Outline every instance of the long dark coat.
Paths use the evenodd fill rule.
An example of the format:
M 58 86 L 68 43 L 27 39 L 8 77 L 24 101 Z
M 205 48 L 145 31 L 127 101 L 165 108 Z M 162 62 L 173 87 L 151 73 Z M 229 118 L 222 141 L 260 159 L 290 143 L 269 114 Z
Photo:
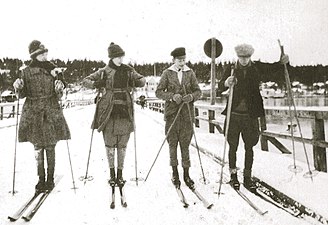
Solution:
M 24 80 L 24 86 L 20 93 L 20 98 L 26 98 L 22 111 L 21 119 L 20 119 L 18 135 L 19 142 L 30 142 L 34 145 L 43 146 L 53 145 L 57 143 L 57 141 L 70 139 L 70 133 L 69 128 L 64 117 L 63 112 L 58 101 L 59 100 L 55 92 L 55 84 L 54 86 L 55 78 L 50 73 L 50 71 L 44 68 L 36 67 L 31 67 L 29 66 L 22 70 L 21 78 Z

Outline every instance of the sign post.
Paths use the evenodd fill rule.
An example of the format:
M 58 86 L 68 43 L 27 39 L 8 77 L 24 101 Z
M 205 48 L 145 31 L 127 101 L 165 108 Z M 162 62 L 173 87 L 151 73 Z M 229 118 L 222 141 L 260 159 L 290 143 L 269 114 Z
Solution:
M 221 55 L 223 48 L 221 42 L 215 38 L 211 38 L 206 41 L 204 45 L 204 51 L 207 56 L 211 58 L 211 86 L 210 99 L 211 105 L 214 105 L 215 103 L 216 93 L 215 89 L 216 81 L 216 66 L 215 59 Z

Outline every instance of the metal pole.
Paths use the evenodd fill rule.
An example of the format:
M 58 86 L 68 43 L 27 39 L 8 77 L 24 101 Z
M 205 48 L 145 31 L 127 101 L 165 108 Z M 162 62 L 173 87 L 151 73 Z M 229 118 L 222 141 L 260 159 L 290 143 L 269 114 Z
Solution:
M 213 38 L 211 40 L 211 88 L 210 99 L 211 105 L 213 105 L 215 104 L 216 92 L 215 93 L 216 77 L 215 63 L 216 55 L 216 40 L 217 39 Z

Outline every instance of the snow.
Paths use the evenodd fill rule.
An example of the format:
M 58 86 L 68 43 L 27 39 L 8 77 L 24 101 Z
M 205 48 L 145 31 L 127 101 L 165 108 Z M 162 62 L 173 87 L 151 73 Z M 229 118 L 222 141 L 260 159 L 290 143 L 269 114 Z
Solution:
M 227 185 L 223 184 L 220 197 L 217 195 L 219 175 L 221 166 L 202 154 L 201 158 L 205 176 L 208 182 L 205 186 L 201 181 L 202 176 L 197 151 L 191 146 L 191 177 L 195 179 L 198 190 L 208 201 L 214 204 L 213 208 L 209 210 L 205 208 L 192 192 L 182 183 L 182 189 L 190 205 L 187 209 L 183 208 L 170 180 L 171 172 L 169 165 L 168 147 L 165 143 L 154 166 L 149 175 L 147 181 L 139 181 L 138 186 L 131 179 L 135 178 L 134 135 L 130 137 L 123 176 L 127 179 L 125 191 L 127 199 L 128 208 L 121 208 L 118 189 L 116 196 L 116 206 L 114 210 L 109 208 L 109 202 L 111 191 L 107 182 L 109 171 L 101 133 L 94 132 L 89 169 L 89 175 L 93 177 L 92 181 L 83 182 L 78 179 L 85 176 L 91 133 L 90 127 L 94 112 L 94 105 L 65 109 L 64 113 L 72 134 L 72 140 L 58 142 L 56 149 L 56 174 L 64 174 L 63 178 L 29 224 L 71 224 L 75 225 L 86 224 L 140 224 L 144 225 L 157 224 L 219 224 L 254 225 L 295 224 L 299 225 L 308 224 L 321 224 L 315 220 L 295 218 L 279 209 L 249 193 L 245 192 L 254 203 L 263 210 L 269 210 L 266 215 L 260 216 L 247 204 Z M 10 192 L 12 188 L 15 133 L 15 126 L 16 118 L 0 120 L 0 140 L 1 144 L 0 153 L 0 224 L 12 224 L 6 217 L 18 209 L 32 194 L 37 181 L 35 161 L 33 153 L 33 146 L 28 143 L 18 143 L 17 148 L 17 156 L 15 189 L 17 193 L 13 196 Z M 320 173 L 312 180 L 303 178 L 302 174 L 295 175 L 288 170 L 288 165 L 292 164 L 292 159 L 281 154 L 270 152 L 265 152 L 255 149 L 254 175 L 275 187 L 279 190 L 327 218 L 328 214 L 327 202 L 328 196 L 327 185 L 328 177 L 326 173 Z M 141 111 L 140 106 L 136 106 L 137 147 L 138 177 L 145 178 L 164 140 L 164 123 L 162 114 L 145 109 Z M 204 129 L 195 128 L 198 145 L 220 156 L 222 155 L 224 139 L 222 135 L 210 134 Z M 79 188 L 74 191 L 70 169 L 67 146 L 68 144 L 73 166 L 75 185 Z M 238 164 L 241 168 L 243 164 L 242 144 L 238 154 Z M 224 170 L 225 179 L 228 179 L 228 169 L 225 165 Z M 297 162 L 301 167 L 306 171 L 305 163 Z M 25 224 L 24 220 L 20 219 L 14 224 Z M 179 167 L 180 173 L 182 177 L 181 167 Z

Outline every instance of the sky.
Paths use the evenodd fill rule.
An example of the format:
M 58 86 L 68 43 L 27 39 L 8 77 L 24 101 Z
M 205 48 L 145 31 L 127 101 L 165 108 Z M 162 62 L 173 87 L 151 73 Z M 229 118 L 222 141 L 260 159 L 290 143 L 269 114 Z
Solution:
M 7 57 L 25 59 L 29 59 L 28 44 L 35 39 L 40 40 L 49 50 L 48 58 L 53 59 L 59 58 L 63 60 L 72 59 L 108 60 L 107 49 L 111 42 L 119 44 L 126 52 L 125 62 L 140 63 L 171 62 L 170 52 L 177 47 L 186 47 L 187 59 L 193 62 L 211 62 L 204 52 L 203 47 L 206 40 L 214 37 L 223 44 L 223 52 L 216 62 L 236 60 L 234 49 L 237 44 L 246 43 L 252 44 L 255 49 L 253 60 L 260 60 L 266 62 L 273 62 L 279 60 L 280 50 L 277 39 L 281 40 L 292 65 L 312 65 L 319 64 L 328 65 L 328 55 L 324 46 L 328 46 L 328 0 L 178 0 L 145 0 L 141 1 L 125 0 L 95 0 L 91 1 L 81 0 L 58 0 L 54 1 L 30 0 L 14 0 L 8 1 L 2 0 L 0 17 L 2 30 L 0 45 L 0 58 Z

